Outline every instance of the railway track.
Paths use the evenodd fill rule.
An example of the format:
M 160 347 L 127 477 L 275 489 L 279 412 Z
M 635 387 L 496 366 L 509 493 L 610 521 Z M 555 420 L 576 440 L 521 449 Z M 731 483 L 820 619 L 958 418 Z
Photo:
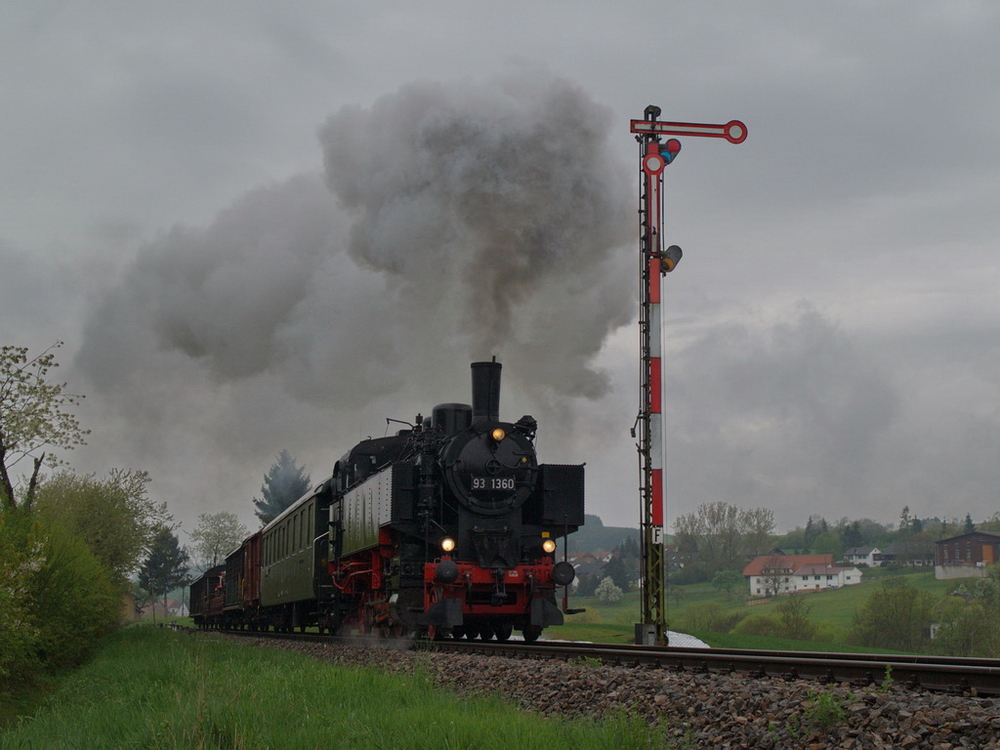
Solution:
M 531 659 L 591 660 L 614 666 L 667 669 L 703 673 L 740 673 L 752 678 L 773 677 L 814 680 L 824 683 L 847 683 L 858 686 L 892 684 L 913 689 L 982 696 L 1000 696 L 1000 659 L 990 659 L 905 655 L 803 652 L 663 647 L 554 641 L 541 641 L 531 644 L 516 640 L 503 643 L 489 641 L 441 640 L 413 642 L 410 648 Z M 247 632 L 230 632 L 231 635 L 369 646 L 378 643 L 353 637 L 336 638 L 327 635 Z

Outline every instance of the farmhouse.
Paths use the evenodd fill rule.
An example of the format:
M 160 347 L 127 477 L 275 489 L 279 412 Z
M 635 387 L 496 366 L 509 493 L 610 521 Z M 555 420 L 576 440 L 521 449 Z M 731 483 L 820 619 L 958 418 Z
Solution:
M 758 556 L 745 567 L 743 574 L 749 581 L 750 596 L 754 597 L 761 596 L 765 597 L 780 594 L 830 589 L 860 583 L 862 574 L 856 566 L 840 567 L 834 565 L 834 558 L 832 554 L 811 555 L 772 555 Z
M 974 531 L 935 542 L 934 562 L 936 579 L 947 579 L 967 577 L 985 576 L 987 566 L 1000 561 L 1000 533 L 981 531 Z

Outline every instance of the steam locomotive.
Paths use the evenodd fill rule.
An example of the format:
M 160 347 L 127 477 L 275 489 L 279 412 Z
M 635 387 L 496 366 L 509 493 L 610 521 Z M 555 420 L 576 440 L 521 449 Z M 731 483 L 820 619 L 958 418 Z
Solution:
M 393 436 L 363 440 L 336 462 L 331 476 L 246 540 L 222 564 L 211 569 L 191 585 L 191 614 L 199 627 L 260 630 L 316 627 L 321 632 L 355 631 L 388 637 L 410 635 L 507 640 L 518 629 L 527 641 L 535 641 L 545 627 L 562 624 L 567 607 L 566 593 L 575 576 L 571 563 L 557 560 L 557 544 L 584 523 L 584 465 L 538 464 L 534 443 L 538 423 L 528 415 L 510 423 L 499 420 L 500 364 L 495 361 L 472 363 L 472 404 L 444 403 Z M 563 587 L 562 608 L 556 591 Z

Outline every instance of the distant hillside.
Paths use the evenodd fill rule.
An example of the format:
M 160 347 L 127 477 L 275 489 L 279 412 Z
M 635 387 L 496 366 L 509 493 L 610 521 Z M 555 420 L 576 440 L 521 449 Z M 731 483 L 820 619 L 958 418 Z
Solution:
M 639 540 L 639 532 L 638 528 L 604 526 L 601 518 L 595 515 L 585 515 L 585 525 L 569 537 L 569 554 L 575 554 L 583 552 L 612 551 L 624 540 L 630 538 Z

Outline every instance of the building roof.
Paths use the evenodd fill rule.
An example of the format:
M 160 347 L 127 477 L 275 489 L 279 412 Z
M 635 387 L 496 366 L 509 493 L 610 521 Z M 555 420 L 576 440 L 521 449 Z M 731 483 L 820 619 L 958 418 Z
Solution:
M 842 571 L 851 570 L 857 570 L 852 566 L 842 567 L 831 565 L 823 565 L 811 564 L 800 567 L 794 571 L 794 575 L 836 575 Z
M 938 540 L 934 543 L 939 545 L 957 542 L 964 540 L 974 540 L 996 542 L 1000 542 L 1000 533 L 985 531 L 973 531 L 945 539 Z
M 844 556 L 866 556 L 874 552 L 880 552 L 876 547 L 852 547 L 844 551 Z
M 833 566 L 834 560 L 833 554 L 820 554 L 816 555 L 765 555 L 756 557 L 744 568 L 743 576 L 756 576 L 765 575 L 764 570 L 769 570 L 776 567 L 783 570 L 795 571 L 807 565 Z

